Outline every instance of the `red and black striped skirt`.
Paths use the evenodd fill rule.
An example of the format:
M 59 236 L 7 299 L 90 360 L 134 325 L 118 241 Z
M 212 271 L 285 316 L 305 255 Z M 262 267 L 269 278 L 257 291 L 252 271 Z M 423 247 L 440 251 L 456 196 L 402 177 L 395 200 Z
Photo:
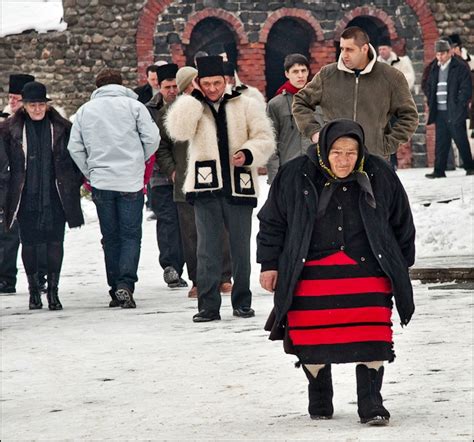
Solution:
M 287 332 L 294 351 L 303 364 L 317 364 L 377 361 L 385 360 L 392 361 L 395 357 L 393 349 L 391 315 L 393 306 L 390 280 L 380 271 L 375 271 L 373 266 L 362 266 L 343 252 L 338 252 L 322 259 L 307 261 L 294 293 L 292 305 L 287 315 Z

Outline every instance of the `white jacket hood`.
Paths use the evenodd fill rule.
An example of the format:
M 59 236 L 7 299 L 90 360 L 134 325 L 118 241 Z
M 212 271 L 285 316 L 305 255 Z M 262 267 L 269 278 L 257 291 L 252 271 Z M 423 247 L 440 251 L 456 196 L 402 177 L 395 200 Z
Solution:
M 360 73 L 362 75 L 367 74 L 371 72 L 375 63 L 377 60 L 377 54 L 374 47 L 369 43 L 369 48 L 372 55 L 372 59 L 370 60 L 368 64 Z M 340 54 L 338 61 L 337 68 L 342 71 L 355 74 L 355 72 L 344 65 L 342 58 L 342 54 Z

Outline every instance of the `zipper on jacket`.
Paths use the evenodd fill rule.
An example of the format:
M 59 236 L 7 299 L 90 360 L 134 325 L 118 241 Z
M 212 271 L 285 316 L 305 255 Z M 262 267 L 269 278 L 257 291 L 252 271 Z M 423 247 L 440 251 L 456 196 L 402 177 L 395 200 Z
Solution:
M 357 107 L 358 93 L 359 79 L 359 75 L 356 75 L 355 80 L 354 98 L 353 113 L 353 121 L 356 121 L 357 113 Z

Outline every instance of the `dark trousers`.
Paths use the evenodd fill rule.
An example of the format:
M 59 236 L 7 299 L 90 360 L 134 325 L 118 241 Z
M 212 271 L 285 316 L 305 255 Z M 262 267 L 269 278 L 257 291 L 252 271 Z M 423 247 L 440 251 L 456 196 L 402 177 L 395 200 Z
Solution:
M 462 160 L 463 166 L 466 170 L 470 170 L 474 167 L 468 139 L 465 121 L 458 123 L 454 123 L 448 120 L 448 111 L 438 111 L 435 123 L 435 132 L 436 136 L 435 151 L 435 172 L 441 174 L 445 172 L 447 165 L 448 156 L 452 141 L 453 139 L 459 151 L 460 156 Z
M 232 261 L 232 273 L 234 281 L 231 297 L 232 308 L 249 308 L 251 304 L 250 277 L 251 268 L 250 255 L 251 222 L 253 207 L 229 204 L 223 196 L 198 197 L 194 203 L 197 234 L 197 287 L 199 296 L 198 301 L 198 309 L 218 312 L 221 304 L 220 286 L 222 270 L 222 232 L 225 226 L 229 234 L 230 246 Z
M 133 292 L 138 279 L 137 274 L 140 252 L 142 233 L 142 224 L 144 196 L 142 191 L 134 192 L 122 192 L 96 189 L 92 188 L 92 197 L 96 206 L 102 237 L 102 244 L 104 252 L 108 286 L 114 291 L 121 288 L 126 288 Z
M 178 214 L 176 204 L 173 199 L 173 185 L 156 186 L 151 188 L 151 207 L 157 218 L 156 228 L 159 253 L 159 261 L 160 265 L 163 269 L 169 266 L 173 266 L 180 276 L 183 272 L 184 262 Z
M 178 212 L 184 258 L 188 271 L 188 275 L 194 286 L 197 284 L 197 236 L 194 206 L 186 202 L 176 202 Z M 223 229 L 222 241 L 221 239 L 223 260 L 222 265 L 222 273 L 221 282 L 231 282 L 232 272 L 229 243 L 229 237 L 226 229 Z
M 17 260 L 19 245 L 20 244 L 18 223 L 16 221 L 8 232 L 2 232 L 0 235 L 0 281 L 3 281 L 9 285 L 15 287 L 17 280 Z

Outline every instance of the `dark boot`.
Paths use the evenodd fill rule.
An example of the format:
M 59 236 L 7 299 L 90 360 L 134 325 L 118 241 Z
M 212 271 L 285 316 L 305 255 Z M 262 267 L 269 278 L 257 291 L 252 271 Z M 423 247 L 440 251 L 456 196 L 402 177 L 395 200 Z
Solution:
M 115 290 L 114 289 L 110 289 L 109 292 L 110 298 L 111 296 L 111 300 L 109 303 L 109 307 L 111 308 L 120 307 L 122 303 L 123 302 L 119 301 L 115 294 Z
M 383 405 L 383 400 L 380 392 L 382 385 L 384 370 L 383 366 L 377 370 L 368 367 L 364 364 L 359 364 L 356 368 L 358 407 L 358 412 L 361 423 L 367 423 L 370 425 L 387 425 L 389 422 L 390 414 Z
M 47 294 L 48 306 L 50 310 L 61 310 L 63 308 L 58 296 L 58 291 L 59 273 L 48 273 L 47 277 L 48 283 Z
M 33 310 L 34 309 L 41 309 L 42 307 L 41 295 L 39 286 L 38 281 L 38 275 L 36 272 L 35 274 L 27 275 L 29 295 L 30 295 L 29 300 L 29 309 Z
M 316 378 L 311 374 L 303 364 L 303 369 L 309 381 L 308 390 L 309 404 L 308 411 L 312 419 L 331 419 L 334 411 L 332 402 L 333 392 L 331 368 L 331 364 L 329 364 L 320 369 Z

